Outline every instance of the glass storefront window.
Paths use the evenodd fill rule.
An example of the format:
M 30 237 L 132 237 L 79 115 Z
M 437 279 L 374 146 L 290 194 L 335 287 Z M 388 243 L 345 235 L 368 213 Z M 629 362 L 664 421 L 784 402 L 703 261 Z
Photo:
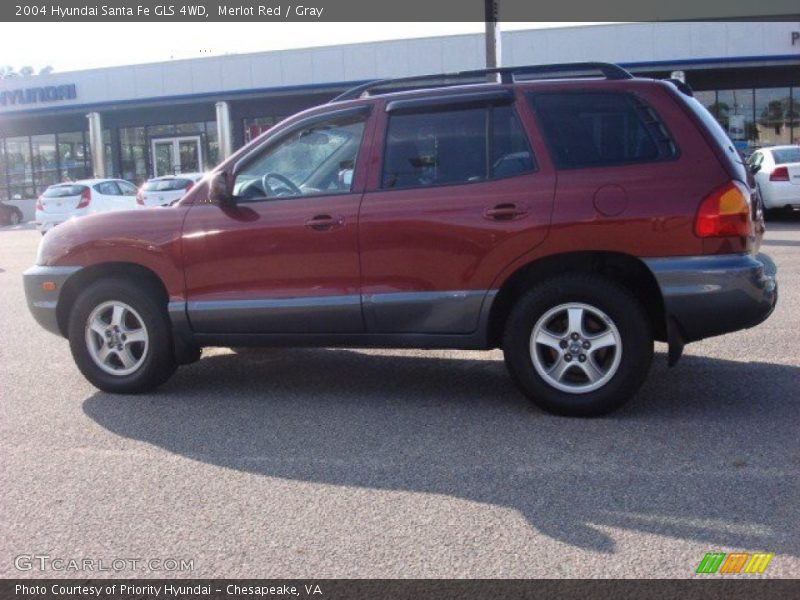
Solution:
M 115 175 L 113 167 L 113 147 L 111 141 L 111 131 L 106 129 L 103 132 L 104 153 L 105 171 L 106 177 L 114 177 Z
M 138 185 L 144 182 L 147 178 L 148 171 L 147 166 L 147 144 L 145 131 L 145 127 L 133 127 L 129 128 L 119 129 L 121 156 L 121 170 L 122 178 L 135 183 Z
M 757 141 L 760 146 L 769 145 L 781 145 L 791 143 L 792 126 L 790 117 L 791 107 L 790 88 L 755 89 L 755 103 L 756 125 L 758 136 Z
M 49 186 L 59 181 L 56 146 L 56 138 L 55 134 L 31 136 L 33 176 L 35 187 L 34 191 L 36 196 L 40 195 Z
M 59 179 L 61 182 L 78 180 L 88 177 L 89 171 L 88 156 L 86 150 L 86 145 L 83 132 L 75 132 L 61 133 L 57 134 L 58 158 L 60 169 L 60 175 Z
M 207 153 L 206 170 L 211 169 L 219 163 L 219 146 L 216 121 L 210 121 L 205 123 L 206 127 L 207 149 Z
M 34 198 L 33 174 L 29 136 L 6 138 L 6 157 L 9 181 L 9 195 L 12 200 Z
M 791 99 L 788 112 L 787 110 L 787 120 L 792 127 L 791 140 L 791 144 L 800 144 L 800 87 L 793 87 L 791 90 Z
M 738 90 L 718 90 L 717 95 L 717 101 L 715 107 L 716 112 L 715 116 L 727 131 L 730 138 L 740 150 L 745 150 L 757 144 L 758 135 L 754 115 L 754 89 L 740 89 Z
M 5 144 L 4 140 L 0 139 L 0 201 L 7 200 L 8 198 L 8 187 L 6 171 L 7 165 L 5 155 Z

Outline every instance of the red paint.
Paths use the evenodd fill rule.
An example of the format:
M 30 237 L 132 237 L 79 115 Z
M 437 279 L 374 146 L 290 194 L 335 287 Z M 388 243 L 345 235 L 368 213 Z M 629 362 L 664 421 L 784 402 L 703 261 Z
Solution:
M 515 270 L 541 257 L 576 251 L 612 251 L 643 257 L 693 255 L 714 252 L 741 252 L 749 249 L 753 238 L 700 239 L 693 231 L 696 212 L 702 199 L 729 179 L 717 155 L 665 85 L 645 80 L 539 82 L 512 86 L 517 98 L 516 107 L 530 139 L 538 167 L 534 173 L 488 182 L 404 190 L 379 190 L 386 116 L 383 97 L 320 107 L 297 115 L 250 143 L 217 168 L 230 176 L 237 158 L 305 116 L 361 104 L 373 104 L 354 174 L 353 194 L 283 199 L 224 207 L 207 202 L 208 182 L 196 184 L 176 206 L 90 216 L 57 228 L 47 237 L 46 264 L 86 266 L 106 262 L 131 262 L 149 268 L 162 279 L 172 299 L 230 299 L 367 294 L 383 292 L 487 289 L 499 287 Z M 674 160 L 645 164 L 555 171 L 535 118 L 523 94 L 530 90 L 626 90 L 641 96 L 659 113 L 681 152 Z M 486 210 L 512 203 L 523 213 L 510 220 L 489 220 Z M 342 225 L 328 231 L 316 231 L 305 224 L 320 214 L 332 217 Z M 611 208 L 598 210 L 596 195 L 606 189 L 622 190 L 600 204 Z

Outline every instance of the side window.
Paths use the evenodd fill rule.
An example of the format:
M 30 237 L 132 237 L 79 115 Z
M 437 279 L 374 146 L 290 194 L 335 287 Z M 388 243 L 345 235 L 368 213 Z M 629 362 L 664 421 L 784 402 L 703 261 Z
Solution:
M 388 123 L 381 187 L 391 189 L 443 185 L 451 185 L 482 181 L 497 177 L 506 177 L 533 170 L 534 166 L 532 154 L 519 120 L 511 106 L 485 106 L 477 108 L 467 108 L 391 115 Z
M 234 195 L 244 199 L 255 199 L 347 193 L 351 191 L 355 162 L 362 138 L 366 120 L 366 115 L 351 116 L 319 122 L 309 127 L 294 131 L 275 143 L 271 144 L 237 174 L 234 184 Z
M 126 181 L 118 181 L 116 182 L 119 187 L 121 191 L 122 195 L 131 196 L 131 195 L 135 196 L 137 193 L 137 188 L 128 182 Z
M 556 164 L 560 168 L 573 168 L 617 165 L 670 159 L 677 154 L 677 149 L 668 132 L 653 109 L 632 94 L 603 92 L 597 93 L 547 93 L 531 95 L 531 101 Z
M 103 195 L 121 195 L 120 191 L 115 182 L 111 181 L 108 181 L 99 183 L 94 187 L 96 191 Z
M 497 178 L 508 177 L 535 170 L 533 155 L 526 136 L 518 117 L 511 106 L 501 106 L 492 108 L 492 177 Z

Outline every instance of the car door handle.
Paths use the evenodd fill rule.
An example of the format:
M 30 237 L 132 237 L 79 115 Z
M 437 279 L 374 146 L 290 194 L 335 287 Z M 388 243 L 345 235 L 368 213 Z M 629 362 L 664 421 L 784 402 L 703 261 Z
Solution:
M 528 211 L 526 207 L 522 207 L 512 203 L 502 203 L 486 209 L 484 212 L 484 217 L 491 220 L 498 220 L 502 221 L 507 220 L 512 220 L 524 216 Z
M 342 227 L 344 224 L 344 218 L 340 216 L 333 216 L 325 214 L 316 215 L 305 222 L 305 226 L 316 231 L 324 231 Z

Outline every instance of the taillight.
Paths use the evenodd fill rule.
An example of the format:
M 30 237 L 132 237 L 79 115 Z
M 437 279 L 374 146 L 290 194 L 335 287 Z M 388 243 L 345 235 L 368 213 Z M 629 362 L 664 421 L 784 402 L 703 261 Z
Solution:
M 136 195 L 136 200 L 137 204 L 144 206 L 145 204 L 143 195 L 141 191 L 138 191 Z
M 695 223 L 695 232 L 700 238 L 717 237 L 747 237 L 750 233 L 750 224 L 751 215 L 749 197 L 749 190 L 742 184 L 738 182 L 730 182 L 711 192 L 700 204 Z
M 81 193 L 81 199 L 76 207 L 79 209 L 88 207 L 91 200 L 91 190 L 86 186 Z
M 43 203 L 43 195 L 40 195 L 37 199 L 35 207 L 36 210 L 42 211 L 44 210 Z
M 194 184 L 192 181 L 187 181 L 187 182 L 184 189 L 185 189 L 185 192 L 187 192 L 192 189 L 192 188 Z
M 786 182 L 790 181 L 789 176 L 788 168 L 785 166 L 781 166 L 775 168 L 770 175 L 769 180 L 775 182 Z

